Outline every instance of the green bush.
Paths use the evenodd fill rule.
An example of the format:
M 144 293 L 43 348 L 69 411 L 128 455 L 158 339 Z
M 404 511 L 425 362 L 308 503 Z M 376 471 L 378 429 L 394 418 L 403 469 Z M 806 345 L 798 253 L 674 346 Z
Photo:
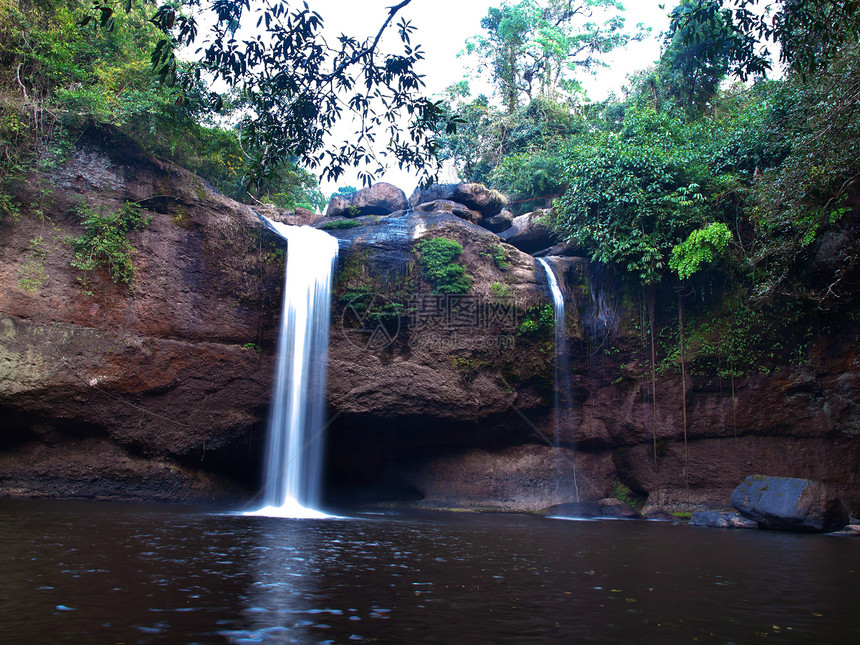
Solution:
M 130 231 L 144 229 L 152 219 L 142 214 L 140 205 L 132 202 L 125 202 L 121 209 L 113 212 L 96 212 L 86 205 L 78 206 L 78 212 L 83 219 L 84 233 L 72 242 L 74 254 L 71 265 L 85 273 L 80 280 L 86 288 L 90 273 L 99 269 L 106 269 L 113 282 L 129 285 L 133 282 L 135 273 L 131 258 L 135 250 L 128 239 Z
M 471 279 L 466 273 L 464 267 L 456 263 L 456 259 L 462 252 L 462 246 L 457 242 L 448 238 L 437 237 L 423 240 L 417 244 L 423 276 L 434 286 L 434 293 L 455 294 L 467 293 L 471 286 Z

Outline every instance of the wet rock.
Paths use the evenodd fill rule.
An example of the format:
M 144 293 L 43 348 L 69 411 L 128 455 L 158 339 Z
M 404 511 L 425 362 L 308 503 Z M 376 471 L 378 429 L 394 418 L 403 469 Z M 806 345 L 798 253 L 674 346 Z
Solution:
M 538 252 L 554 245 L 556 240 L 555 235 L 551 229 L 539 220 L 549 211 L 539 210 L 514 218 L 511 227 L 499 234 L 500 238 L 523 251 L 529 253 Z
M 635 509 L 615 498 L 605 498 L 600 500 L 591 502 L 574 502 L 555 505 L 545 509 L 544 513 L 551 517 L 563 517 L 593 519 L 642 519 L 642 515 Z
M 481 222 L 482 216 L 480 212 L 468 208 L 462 204 L 449 200 L 434 200 L 434 201 L 422 203 L 415 208 L 416 211 L 428 213 L 439 212 L 448 212 L 466 221 L 477 224 Z
M 514 215 L 510 211 L 504 210 L 497 215 L 483 219 L 480 223 L 481 226 L 495 233 L 500 233 L 510 228 L 513 224 Z
M 292 210 L 281 209 L 269 204 L 255 206 L 256 211 L 272 220 L 295 226 L 308 226 L 316 224 L 323 219 L 324 215 L 299 207 Z
M 680 520 L 678 517 L 667 511 L 660 509 L 655 509 L 644 512 L 643 508 L 643 518 L 647 520 L 668 521 L 676 522 Z
M 534 257 L 567 256 L 583 256 L 583 250 L 579 247 L 573 244 L 565 243 L 559 243 L 545 249 L 532 253 Z
M 734 511 L 724 511 L 710 510 L 693 512 L 689 524 L 698 527 L 729 528 L 758 528 L 758 524 L 754 521 L 746 518 Z
M 483 218 L 489 218 L 498 215 L 507 204 L 507 198 L 497 191 L 488 189 L 481 184 L 467 183 L 459 183 L 457 184 L 435 184 L 425 189 L 417 188 L 410 197 L 407 205 L 411 208 L 415 208 L 422 204 L 438 200 L 445 200 L 460 203 L 472 210 L 480 212 Z
M 326 217 L 354 217 L 372 215 L 378 216 L 387 215 L 406 208 L 406 196 L 402 190 L 390 184 L 381 182 L 348 195 L 335 195 L 329 203 L 325 213 Z
M 832 494 L 824 484 L 812 480 L 783 477 L 749 476 L 733 492 L 731 500 L 733 506 L 744 516 L 755 521 L 763 528 L 782 530 L 825 532 L 840 530 L 849 523 L 849 517 L 841 500 Z

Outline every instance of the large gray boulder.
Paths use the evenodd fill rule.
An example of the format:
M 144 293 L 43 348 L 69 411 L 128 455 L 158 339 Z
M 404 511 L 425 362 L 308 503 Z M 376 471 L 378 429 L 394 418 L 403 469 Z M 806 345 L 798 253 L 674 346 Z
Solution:
M 329 203 L 326 212 L 326 217 L 353 217 L 373 215 L 380 216 L 406 209 L 406 197 L 404 192 L 391 184 L 381 182 L 351 194 L 334 196 Z
M 816 532 L 829 532 L 839 530 L 849 523 L 849 517 L 841 500 L 830 492 L 824 484 L 806 479 L 778 477 L 769 477 L 757 475 L 748 477 L 734 491 L 731 498 L 732 505 L 744 516 L 757 522 L 761 528 Z
M 506 210 L 502 210 L 499 214 L 491 217 L 485 218 L 480 222 L 480 225 L 490 231 L 496 233 L 500 233 L 510 228 L 513 224 L 514 215 L 510 211 Z
M 448 200 L 437 200 L 430 202 L 422 203 L 415 208 L 416 211 L 426 213 L 449 212 L 454 215 L 469 222 L 477 224 L 481 222 L 482 218 L 481 214 L 477 211 L 468 208 L 462 204 Z
M 507 198 L 497 191 L 491 190 L 481 184 L 469 183 L 461 183 L 457 184 L 435 184 L 425 189 L 417 188 L 410 197 L 408 207 L 415 208 L 422 204 L 439 200 L 446 200 L 456 202 L 463 205 L 472 210 L 477 211 L 485 218 L 489 218 L 499 214 L 507 204 Z
M 540 220 L 549 212 L 545 210 L 539 210 L 514 218 L 511 227 L 499 233 L 499 237 L 510 244 L 527 253 L 534 253 L 546 249 L 556 243 L 556 237 L 552 230 Z

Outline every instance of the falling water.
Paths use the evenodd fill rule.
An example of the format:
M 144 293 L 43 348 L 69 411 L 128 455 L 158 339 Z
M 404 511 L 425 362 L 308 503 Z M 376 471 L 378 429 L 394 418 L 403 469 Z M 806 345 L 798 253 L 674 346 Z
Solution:
M 561 474 L 563 470 L 561 466 L 562 453 L 560 444 L 561 426 L 562 417 L 569 413 L 570 397 L 570 383 L 566 344 L 566 322 L 564 296 L 554 272 L 549 262 L 544 258 L 537 258 L 545 271 L 553 300 L 554 310 L 554 343 L 555 351 L 554 366 L 555 382 L 553 391 L 554 395 L 554 443 L 556 450 L 556 477 L 555 486 L 557 495 L 562 493 L 562 487 Z M 576 479 L 576 468 L 573 462 L 573 483 L 577 502 L 579 495 Z
M 249 514 L 297 518 L 326 517 L 317 509 L 320 503 L 323 453 L 324 401 L 329 333 L 332 277 L 338 254 L 338 240 L 323 231 L 307 227 L 296 227 L 266 220 L 267 224 L 287 241 L 286 273 L 274 390 L 269 422 L 264 491 L 264 507 Z

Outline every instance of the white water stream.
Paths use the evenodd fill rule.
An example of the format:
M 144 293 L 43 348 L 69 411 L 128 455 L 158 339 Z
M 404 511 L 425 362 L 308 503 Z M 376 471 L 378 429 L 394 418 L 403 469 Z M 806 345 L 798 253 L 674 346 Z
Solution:
M 270 227 L 287 240 L 286 273 L 274 389 L 269 422 L 264 487 L 264 507 L 247 514 L 295 518 L 319 518 L 328 516 L 320 511 L 325 419 L 325 386 L 329 338 L 332 278 L 338 255 L 338 240 L 323 231 L 309 227 L 295 227 L 267 220 Z
M 564 494 L 565 482 L 561 481 L 560 473 L 564 470 L 561 463 L 562 453 L 560 442 L 562 419 L 569 417 L 571 397 L 570 392 L 570 381 L 566 342 L 566 319 L 564 295 L 551 265 L 545 258 L 536 258 L 546 272 L 554 307 L 554 372 L 555 376 L 554 393 L 554 446 L 556 450 L 556 477 L 555 486 L 557 495 Z M 580 501 L 577 480 L 575 458 L 572 464 L 573 470 L 573 485 L 576 501 Z

